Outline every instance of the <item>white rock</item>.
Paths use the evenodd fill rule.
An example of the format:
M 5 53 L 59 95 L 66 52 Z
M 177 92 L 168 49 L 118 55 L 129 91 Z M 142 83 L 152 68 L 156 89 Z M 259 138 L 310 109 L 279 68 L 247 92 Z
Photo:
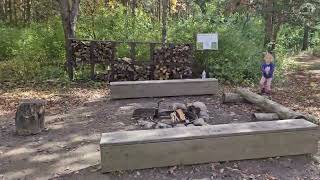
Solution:
M 195 125 L 193 124 L 188 124 L 187 127 L 195 127 Z
M 205 111 L 200 111 L 200 113 L 199 117 L 204 119 L 205 120 L 209 120 L 209 118 L 210 118 L 208 113 Z
M 207 106 L 202 102 L 195 102 L 191 104 L 194 105 L 192 106 L 199 108 L 200 108 L 201 111 L 207 112 L 208 110 L 207 111 Z
M 203 118 L 198 118 L 200 119 L 196 119 L 193 123 L 194 125 L 199 126 L 204 126 L 208 125 Z

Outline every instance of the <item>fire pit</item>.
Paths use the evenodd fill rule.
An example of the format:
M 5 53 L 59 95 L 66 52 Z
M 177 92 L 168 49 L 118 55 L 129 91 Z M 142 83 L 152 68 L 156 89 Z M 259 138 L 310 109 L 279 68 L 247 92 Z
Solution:
M 204 126 L 208 125 L 206 121 L 209 119 L 208 111 L 206 105 L 202 102 L 196 102 L 184 104 L 185 103 L 173 103 L 170 105 L 170 109 L 161 109 L 159 104 L 163 101 L 158 102 L 158 107 L 154 108 L 139 108 L 134 111 L 132 117 L 142 128 L 147 129 L 152 129 L 180 127 L 200 126 Z

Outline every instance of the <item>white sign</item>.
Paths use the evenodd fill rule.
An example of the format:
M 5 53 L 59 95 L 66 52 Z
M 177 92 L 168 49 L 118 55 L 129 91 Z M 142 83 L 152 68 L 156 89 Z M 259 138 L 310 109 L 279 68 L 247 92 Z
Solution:
M 197 50 L 218 50 L 218 34 L 216 33 L 210 33 L 206 34 L 197 34 Z

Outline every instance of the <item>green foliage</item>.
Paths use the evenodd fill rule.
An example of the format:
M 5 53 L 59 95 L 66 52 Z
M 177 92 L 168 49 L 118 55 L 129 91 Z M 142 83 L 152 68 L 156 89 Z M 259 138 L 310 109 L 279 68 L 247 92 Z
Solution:
M 207 3 L 200 8 L 195 3 L 192 12 L 183 17 L 173 14 L 169 17 L 168 28 L 168 41 L 178 43 L 190 43 L 194 45 L 196 34 L 200 33 L 219 32 L 219 51 L 195 51 L 195 60 L 200 67 L 200 72 L 195 76 L 199 76 L 204 68 L 210 75 L 224 81 L 229 81 L 234 83 L 255 82 L 260 78 L 260 65 L 263 57 L 262 52 L 267 50 L 263 48 L 264 34 L 264 25 L 263 18 L 258 15 L 246 14 L 246 12 L 236 13 L 229 16 L 224 15 L 218 5 L 222 1 Z M 66 75 L 64 67 L 65 58 L 64 39 L 60 16 L 54 15 L 47 22 L 33 23 L 24 27 L 16 27 L 0 24 L 0 81 L 7 80 L 39 81 L 53 78 L 66 79 Z M 115 8 L 106 7 L 100 0 L 93 8 L 92 1 L 82 1 L 76 32 L 78 38 L 91 39 L 134 41 L 146 41 L 159 42 L 161 38 L 161 21 L 141 7 L 137 8 L 133 17 L 129 8 L 119 5 Z M 292 66 L 292 61 L 286 57 L 297 52 L 301 49 L 303 37 L 303 25 L 283 24 L 280 29 L 277 40 L 276 55 L 277 78 L 282 77 L 283 72 Z M 140 61 L 149 59 L 149 45 L 137 45 L 137 57 Z M 309 41 L 315 52 L 320 52 L 320 33 L 315 31 Z M 130 49 L 127 45 L 123 44 L 117 48 L 117 57 L 129 57 Z M 89 67 L 77 70 L 75 76 L 79 79 L 89 77 Z
M 36 23 L 26 27 L 7 27 L 3 25 L 0 26 L 0 81 L 6 80 L 5 81 L 11 80 L 14 81 L 40 81 L 45 79 L 60 78 L 65 78 L 64 65 L 64 38 L 62 29 L 58 18 L 52 19 L 50 24 L 40 24 Z

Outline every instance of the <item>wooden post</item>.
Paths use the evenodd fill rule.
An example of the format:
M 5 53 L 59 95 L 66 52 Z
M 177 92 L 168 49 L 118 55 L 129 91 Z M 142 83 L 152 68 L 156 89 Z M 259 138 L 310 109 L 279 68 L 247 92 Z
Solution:
M 116 42 L 112 42 L 112 52 L 110 64 L 110 71 L 108 75 L 108 77 L 109 81 L 113 81 L 114 68 L 114 64 L 116 60 L 116 50 L 117 44 Z
M 95 61 L 94 50 L 96 46 L 96 43 L 93 41 L 91 41 L 90 44 L 90 62 L 91 70 L 90 74 L 91 76 L 91 80 L 95 80 Z
M 153 55 L 155 47 L 155 43 L 151 43 L 149 44 L 150 46 L 150 62 L 152 62 L 153 64 L 154 60 Z
M 136 43 L 135 42 L 131 42 L 129 43 L 130 47 L 130 56 L 133 62 L 137 61 L 136 60 Z

